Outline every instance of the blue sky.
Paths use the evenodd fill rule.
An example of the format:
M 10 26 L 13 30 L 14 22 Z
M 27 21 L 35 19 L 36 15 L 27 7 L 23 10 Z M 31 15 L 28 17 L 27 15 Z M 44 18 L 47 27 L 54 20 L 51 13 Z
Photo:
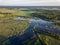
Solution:
M 0 5 L 2 5 L 7 6 L 5 5 L 14 6 L 60 6 L 60 0 L 0 0 Z

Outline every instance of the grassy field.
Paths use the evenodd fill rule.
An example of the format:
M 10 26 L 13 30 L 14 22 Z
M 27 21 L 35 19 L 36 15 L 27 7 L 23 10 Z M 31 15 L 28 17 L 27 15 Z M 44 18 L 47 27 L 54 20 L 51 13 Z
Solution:
M 23 34 L 23 33 L 27 28 L 29 26 L 29 22 L 27 21 L 19 21 L 13 20 L 7 21 L 8 20 L 0 22 L 0 45 L 4 44 L 1 42 L 6 39 L 15 35 L 21 34 L 19 35 Z
M 3 8 L 1 9 L 0 10 L 0 18 L 5 18 L 3 17 L 8 18 L 10 18 L 11 16 L 11 18 L 23 16 L 24 17 L 28 17 L 30 13 L 30 12 L 23 11 L 16 9 L 7 9 Z
M 0 22 L 0 35 L 7 37 L 19 34 L 24 32 L 25 30 L 28 26 L 29 22 L 27 21 L 15 21 L 13 20 L 9 22 L 6 21 Z

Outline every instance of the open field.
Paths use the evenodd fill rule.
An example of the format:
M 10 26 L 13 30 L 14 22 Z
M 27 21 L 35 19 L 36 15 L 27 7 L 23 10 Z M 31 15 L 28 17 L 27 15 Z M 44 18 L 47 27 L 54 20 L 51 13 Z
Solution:
M 0 20 L 1 18 L 6 19 L 4 18 L 10 19 L 8 18 L 13 19 L 17 17 L 23 17 L 27 18 L 25 17 L 30 18 L 32 17 L 33 19 L 35 17 L 40 18 L 44 20 L 49 20 L 47 21 L 54 22 L 55 23 L 57 28 L 59 28 L 60 26 L 60 14 L 59 16 L 60 12 L 60 8 L 58 11 L 58 8 L 54 9 L 56 8 L 48 9 L 50 8 L 46 9 L 48 8 L 38 9 L 29 9 L 25 8 L 17 9 L 18 8 L 12 9 L 11 9 L 4 8 L 0 9 Z
M 34 24 L 35 25 L 35 23 L 34 20 L 30 22 L 29 20 L 15 20 L 16 18 L 18 18 L 18 17 L 22 17 L 22 18 L 28 18 L 30 19 L 33 18 L 36 19 L 36 22 L 37 24 L 42 22 L 37 22 L 38 19 L 41 19 L 45 21 L 52 22 L 54 23 L 53 27 L 51 26 L 51 27 L 46 26 L 45 28 L 56 28 L 59 29 L 57 31 L 60 30 L 60 8 L 37 8 L 35 9 L 35 8 L 12 8 L 12 9 L 9 9 L 9 8 L 0 8 L 0 45 L 8 45 L 8 43 L 11 43 L 9 42 L 11 40 L 9 39 L 11 36 L 12 38 L 16 38 L 14 36 L 18 36 L 19 35 L 25 36 L 24 33 L 26 33 L 27 32 L 27 34 L 26 34 L 27 36 L 26 36 L 27 39 L 28 35 L 32 34 L 32 32 L 30 33 L 30 29 L 32 30 L 35 30 L 35 29 L 33 29 L 33 28 L 35 28 Z M 46 45 L 60 45 L 60 35 L 58 33 L 56 34 L 56 33 L 52 33 L 52 32 L 50 33 L 50 32 L 47 32 L 47 35 L 38 34 L 36 39 L 32 39 L 29 41 L 27 40 L 28 43 L 25 44 L 24 45 L 41 45 L 41 42 L 40 41 L 42 41 L 44 43 L 44 45 L 46 44 Z M 29 25 L 31 26 L 30 29 L 28 31 L 25 30 L 29 28 Z M 34 36 L 36 36 L 35 33 L 34 36 L 32 37 L 33 38 Z M 34 23 L 30 25 L 30 23 Z M 38 28 L 40 25 L 38 26 L 36 25 Z M 44 29 L 43 31 L 47 31 Z M 18 37 L 18 40 L 19 40 L 19 37 Z M 17 39 L 15 39 L 15 41 L 17 40 Z M 50 35 L 49 37 L 48 35 Z M 41 27 L 44 28 L 44 27 Z M 54 37 L 51 37 L 54 36 Z M 17 43 L 15 42 L 15 43 Z M 12 44 L 12 45 L 14 45 Z M 42 26 L 42 25 L 41 25 Z M 43 25 L 44 26 L 44 25 Z M 33 26 L 34 26 L 34 27 Z M 33 28 L 32 28 L 33 27 Z M 32 29 L 31 28 L 32 28 Z M 40 28 L 39 28 L 40 29 Z M 38 30 L 38 29 L 37 30 Z M 34 31 L 33 31 L 34 32 Z M 38 38 L 38 39 L 37 39 Z

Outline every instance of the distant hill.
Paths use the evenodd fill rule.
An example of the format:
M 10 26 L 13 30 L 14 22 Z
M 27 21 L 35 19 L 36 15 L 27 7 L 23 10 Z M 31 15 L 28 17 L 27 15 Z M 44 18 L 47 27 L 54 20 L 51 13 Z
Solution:
M 0 8 L 60 8 L 60 6 L 0 6 Z

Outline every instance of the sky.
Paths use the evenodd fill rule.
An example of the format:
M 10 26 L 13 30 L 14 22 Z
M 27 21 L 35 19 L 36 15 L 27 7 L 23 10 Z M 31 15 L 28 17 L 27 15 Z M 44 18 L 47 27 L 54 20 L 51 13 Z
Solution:
M 60 6 L 60 0 L 0 0 L 0 6 Z

